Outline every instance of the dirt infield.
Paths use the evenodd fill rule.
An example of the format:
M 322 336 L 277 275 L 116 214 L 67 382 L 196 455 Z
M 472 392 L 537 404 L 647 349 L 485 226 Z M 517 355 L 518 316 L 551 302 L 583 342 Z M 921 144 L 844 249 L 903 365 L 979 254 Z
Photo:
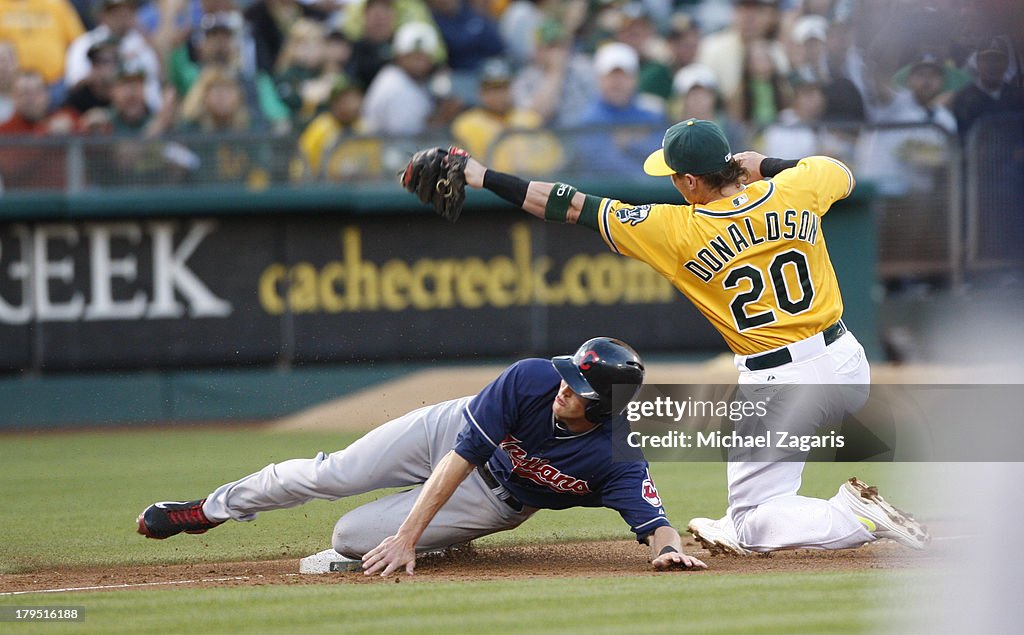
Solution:
M 0 594 L 35 592 L 121 590 L 143 588 L 194 588 L 310 584 L 360 584 L 390 582 L 470 581 L 533 578 L 649 576 L 679 574 L 655 572 L 649 566 L 649 549 L 631 541 L 610 541 L 471 549 L 450 555 L 421 557 L 414 576 L 398 575 L 385 580 L 355 572 L 299 576 L 297 559 L 252 562 L 202 563 L 172 565 L 71 569 L 0 575 Z M 885 540 L 855 550 L 835 551 L 799 550 L 775 553 L 768 556 L 711 556 L 690 539 L 684 539 L 686 551 L 704 559 L 710 569 L 693 575 L 761 574 L 878 569 L 884 570 L 917 569 L 942 560 L 941 549 L 916 552 Z

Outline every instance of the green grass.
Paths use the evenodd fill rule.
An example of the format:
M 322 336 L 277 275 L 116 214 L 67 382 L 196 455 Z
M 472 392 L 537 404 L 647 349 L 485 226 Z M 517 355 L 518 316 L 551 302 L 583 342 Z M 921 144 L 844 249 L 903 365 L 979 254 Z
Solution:
M 202 625 L 202 631 L 255 633 L 300 632 L 318 628 L 347 633 L 476 633 L 540 631 L 600 634 L 701 632 L 706 633 L 767 632 L 806 633 L 853 633 L 873 630 L 884 621 L 887 633 L 906 617 L 896 607 L 915 603 L 923 597 L 921 574 L 899 573 L 844 572 L 821 574 L 715 576 L 675 574 L 637 578 L 598 578 L 528 579 L 466 583 L 413 581 L 326 585 L 160 590 L 107 593 L 57 594 L 44 597 L 46 604 L 85 606 L 86 614 L 83 624 L 46 624 L 47 632 L 179 632 Z M 0 598 L 0 604 L 40 604 L 39 595 L 30 598 Z
M 480 632 L 538 630 L 603 633 L 700 631 L 863 632 L 878 619 L 908 618 L 905 589 L 917 588 L 915 572 L 853 571 L 847 572 L 746 575 L 665 575 L 649 577 L 534 579 L 470 582 L 432 582 L 424 578 L 372 584 L 294 585 L 204 589 L 173 588 L 0 597 L 0 605 L 76 605 L 88 608 L 84 624 L 46 624 L 48 632 L 137 632 L 144 630 L 182 631 L 194 627 L 213 632 L 277 632 L 317 627 L 354 632 Z M 335 502 L 317 501 L 299 508 L 262 514 L 254 523 L 229 523 L 207 534 L 160 541 L 145 540 L 135 533 L 135 515 L 153 501 L 201 497 L 217 486 L 274 462 L 341 448 L 357 436 L 332 433 L 278 433 L 255 430 L 181 428 L 173 429 L 0 436 L 0 489 L 5 495 L 0 511 L 0 574 L 58 567 L 203 562 L 301 557 L 328 547 L 331 530 L 339 515 L 379 493 Z M 724 464 L 657 463 L 651 468 L 671 519 L 681 528 L 692 515 L 718 516 L 726 509 Z M 480 546 L 632 537 L 619 515 L 609 510 L 584 509 L 541 513 L 516 530 L 482 539 Z M 830 497 L 844 477 L 854 473 L 888 489 L 901 484 L 901 472 L 886 464 L 848 465 L 809 464 L 805 472 L 803 494 Z M 21 624 L 18 631 L 33 632 L 34 626 Z
M 336 520 L 348 510 L 381 494 L 370 494 L 334 502 L 317 501 L 295 509 L 263 513 L 253 523 L 229 523 L 207 534 L 162 541 L 145 540 L 134 532 L 136 515 L 153 501 L 200 498 L 222 484 L 275 462 L 341 448 L 358 436 L 333 433 L 277 433 L 264 431 L 181 429 L 6 436 L 0 444 L 0 491 L 7 493 L 0 514 L 5 539 L 0 542 L 0 573 L 19 572 L 56 565 L 73 566 L 246 560 L 304 556 L 330 546 L 330 534 Z M 726 508 L 724 463 L 655 463 L 651 469 L 670 517 L 680 528 L 694 515 L 718 517 Z M 605 509 L 579 509 L 559 512 L 543 511 L 517 530 L 483 539 L 480 545 L 628 538 L 631 534 L 616 512 Z M 829 497 L 852 468 L 843 465 L 809 464 L 803 493 Z M 887 465 L 856 465 L 861 475 L 886 487 Z

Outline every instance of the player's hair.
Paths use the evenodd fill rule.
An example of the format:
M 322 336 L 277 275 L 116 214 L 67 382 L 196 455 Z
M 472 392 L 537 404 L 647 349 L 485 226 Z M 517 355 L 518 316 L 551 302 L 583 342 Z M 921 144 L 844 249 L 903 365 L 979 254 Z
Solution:
M 748 174 L 736 159 L 730 159 L 727 165 L 722 170 L 698 176 L 708 188 L 717 191 L 734 184 L 744 182 Z

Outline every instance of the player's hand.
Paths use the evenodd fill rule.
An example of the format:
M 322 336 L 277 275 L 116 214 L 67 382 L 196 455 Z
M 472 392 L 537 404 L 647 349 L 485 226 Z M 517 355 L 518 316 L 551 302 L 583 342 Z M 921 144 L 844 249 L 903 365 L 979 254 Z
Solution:
M 708 569 L 707 565 L 698 558 L 679 552 L 672 551 L 659 556 L 652 561 L 652 566 L 657 570 L 662 571 L 675 569 L 686 570 L 691 570 Z
M 750 183 L 761 180 L 763 177 L 760 171 L 761 162 L 766 158 L 765 155 L 752 151 L 747 151 L 734 154 L 734 159 L 739 162 L 740 166 L 746 170 L 748 176 L 745 182 Z
M 415 565 L 415 544 L 411 544 L 397 536 L 390 536 L 382 541 L 378 546 L 365 554 L 362 558 L 363 563 L 364 575 L 372 575 L 380 571 L 381 577 L 385 577 L 404 566 L 407 573 L 413 576 Z

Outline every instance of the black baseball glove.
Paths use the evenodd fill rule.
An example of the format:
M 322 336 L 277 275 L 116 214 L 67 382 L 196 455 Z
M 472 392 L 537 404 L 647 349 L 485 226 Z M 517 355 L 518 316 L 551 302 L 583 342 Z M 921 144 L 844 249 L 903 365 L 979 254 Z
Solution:
M 461 213 L 465 197 L 465 178 L 464 171 L 469 155 L 463 149 L 452 146 L 446 150 L 438 147 L 420 151 L 413 155 L 401 175 L 401 184 L 408 191 L 417 195 L 420 201 L 433 207 L 436 213 L 453 223 L 457 221 Z

